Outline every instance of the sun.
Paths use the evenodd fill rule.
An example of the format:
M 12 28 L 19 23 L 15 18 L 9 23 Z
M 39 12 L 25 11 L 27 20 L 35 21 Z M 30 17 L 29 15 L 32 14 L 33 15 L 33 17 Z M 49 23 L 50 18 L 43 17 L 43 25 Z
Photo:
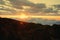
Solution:
M 29 16 L 26 14 L 20 14 L 19 20 L 20 18 L 21 21 L 25 21 L 29 19 Z
M 28 16 L 24 14 L 20 14 L 20 18 L 23 19 L 29 18 L 28 17 Z
M 30 15 L 29 17 L 30 14 L 28 12 L 24 11 L 20 11 L 15 14 L 18 16 L 18 17 L 20 21 L 26 21 L 30 19 Z

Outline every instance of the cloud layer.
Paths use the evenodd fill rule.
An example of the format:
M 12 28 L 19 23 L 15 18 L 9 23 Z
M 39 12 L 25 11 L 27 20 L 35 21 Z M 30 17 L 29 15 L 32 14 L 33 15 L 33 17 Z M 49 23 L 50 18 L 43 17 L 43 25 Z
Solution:
M 60 4 L 55 5 L 51 5 L 51 7 L 47 7 L 46 4 L 42 3 L 35 4 L 27 0 L 7 0 L 3 1 L 5 0 L 0 0 L 0 10 L 5 11 L 6 11 L 7 14 L 13 14 L 17 11 L 25 10 L 26 11 L 30 13 L 35 13 L 39 14 L 39 12 L 42 16 L 42 14 L 47 15 L 47 14 L 50 15 L 55 15 L 53 14 L 57 15 L 60 15 L 59 11 L 60 9 Z M 5 13 L 0 11 L 0 14 L 4 14 Z M 29 7 L 31 8 L 26 8 L 26 6 Z M 25 6 L 25 8 L 22 7 Z M 3 7 L 3 5 L 4 5 L 4 6 Z

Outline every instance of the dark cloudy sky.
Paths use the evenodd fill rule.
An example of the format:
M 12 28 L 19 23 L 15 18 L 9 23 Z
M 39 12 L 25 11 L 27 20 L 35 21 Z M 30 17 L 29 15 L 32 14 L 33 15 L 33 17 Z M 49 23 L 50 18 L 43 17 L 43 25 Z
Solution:
M 21 13 L 19 12 L 24 12 L 34 15 L 38 15 L 43 16 L 41 15 L 48 16 L 60 16 L 60 0 L 0 0 L 0 15 L 17 15 L 15 14 L 19 15 Z M 50 21 L 49 22 L 50 24 Z

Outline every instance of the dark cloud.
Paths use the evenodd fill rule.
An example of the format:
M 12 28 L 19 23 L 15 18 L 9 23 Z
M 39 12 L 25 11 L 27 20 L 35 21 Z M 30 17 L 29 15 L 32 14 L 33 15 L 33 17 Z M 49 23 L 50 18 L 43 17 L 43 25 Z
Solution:
M 47 8 L 42 11 L 45 13 L 58 13 L 58 11 L 57 10 L 53 10 L 53 8 Z
M 24 6 L 33 6 L 35 4 L 31 2 L 30 2 L 27 0 L 12 0 L 14 1 L 10 0 L 8 0 L 12 3 L 10 4 L 13 4 L 14 7 L 21 9 L 23 5 Z
M 31 13 L 36 13 L 40 12 L 40 9 L 35 8 L 32 8 L 25 10 Z
M 46 8 L 46 5 L 43 3 L 38 3 L 40 4 L 36 4 L 35 6 L 40 9 Z
M 60 4 L 56 4 L 58 5 L 54 5 L 52 6 L 58 9 L 56 10 L 60 10 Z
M 27 11 L 32 13 L 36 13 L 40 12 L 46 8 L 46 5 L 42 3 L 38 4 L 35 4 L 34 6 L 29 9 L 27 9 Z
M 46 8 L 48 9 L 44 9 L 43 12 L 48 13 L 52 12 L 54 10 L 51 8 Z
M 46 5 L 42 3 L 36 4 L 33 3 L 27 0 L 12 0 L 14 1 L 10 0 L 8 1 L 11 1 L 11 5 L 12 3 L 14 7 L 18 8 L 22 8 L 23 10 L 22 6 L 30 6 L 32 8 L 26 10 L 29 12 L 34 13 L 40 12 L 43 8 L 46 8 Z
M 0 4 L 4 4 L 4 2 L 1 2 L 4 0 L 0 0 Z

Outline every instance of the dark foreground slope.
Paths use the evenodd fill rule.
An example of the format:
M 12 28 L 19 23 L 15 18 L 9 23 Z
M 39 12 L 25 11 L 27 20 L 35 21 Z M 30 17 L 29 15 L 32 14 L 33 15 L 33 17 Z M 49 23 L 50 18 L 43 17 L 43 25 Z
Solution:
M 52 26 L 39 24 L 29 23 L 19 21 L 11 19 L 5 18 L 0 18 L 0 40 L 60 40 L 60 25 L 55 25 L 55 24 Z

